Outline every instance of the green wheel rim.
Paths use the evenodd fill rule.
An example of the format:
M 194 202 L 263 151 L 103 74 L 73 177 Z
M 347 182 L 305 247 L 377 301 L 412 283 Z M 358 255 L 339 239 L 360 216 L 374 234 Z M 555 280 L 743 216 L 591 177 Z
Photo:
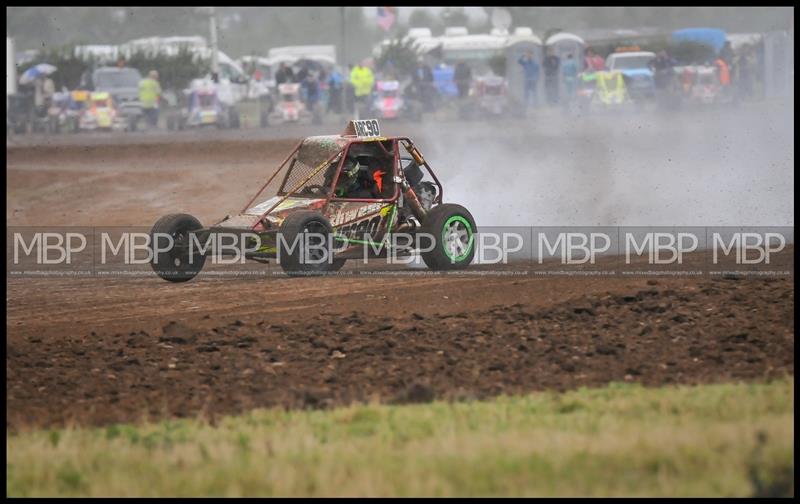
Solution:
M 449 218 L 443 226 L 441 236 L 441 244 L 446 255 L 450 258 L 452 262 L 460 262 L 469 256 L 472 250 L 474 240 L 474 236 L 472 228 L 468 220 L 462 216 L 456 215 Z

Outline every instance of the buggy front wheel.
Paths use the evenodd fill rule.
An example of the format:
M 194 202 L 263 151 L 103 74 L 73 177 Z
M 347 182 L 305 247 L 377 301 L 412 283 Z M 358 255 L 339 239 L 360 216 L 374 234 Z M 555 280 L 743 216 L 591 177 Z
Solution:
M 422 249 L 431 249 L 421 253 L 423 260 L 431 270 L 457 270 L 466 268 L 471 263 L 475 253 L 475 237 L 476 227 L 474 219 L 469 211 L 461 205 L 453 204 L 441 204 L 431 209 L 424 221 L 421 230 L 428 239 L 421 240 Z M 432 238 L 433 244 L 428 240 Z

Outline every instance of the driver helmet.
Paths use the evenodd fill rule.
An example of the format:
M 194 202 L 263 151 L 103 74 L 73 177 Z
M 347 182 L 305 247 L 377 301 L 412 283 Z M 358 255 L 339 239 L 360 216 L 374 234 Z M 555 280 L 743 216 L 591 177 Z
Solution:
M 357 160 L 349 167 L 344 167 L 343 174 L 349 179 L 355 178 L 363 167 Z
M 343 167 L 335 192 L 337 196 L 344 196 L 348 190 L 350 190 L 357 182 L 359 172 L 364 168 L 357 160 L 353 160 Z

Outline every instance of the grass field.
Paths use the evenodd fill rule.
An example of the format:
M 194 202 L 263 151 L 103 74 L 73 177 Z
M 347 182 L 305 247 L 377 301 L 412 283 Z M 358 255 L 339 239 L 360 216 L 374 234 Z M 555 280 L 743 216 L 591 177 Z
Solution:
M 9 496 L 314 496 L 504 496 L 593 495 L 714 496 L 793 495 L 793 376 L 768 384 L 733 384 L 647 389 L 636 385 L 614 384 L 606 388 L 499 398 L 491 401 L 394 406 L 368 405 L 325 411 L 293 411 L 263 410 L 221 420 L 214 425 L 198 420 L 168 421 L 150 424 L 7 433 L 7 492 Z

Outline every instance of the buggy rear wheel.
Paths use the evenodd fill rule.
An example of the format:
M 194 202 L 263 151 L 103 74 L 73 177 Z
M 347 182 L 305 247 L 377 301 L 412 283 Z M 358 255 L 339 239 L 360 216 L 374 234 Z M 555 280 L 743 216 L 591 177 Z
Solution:
M 314 276 L 337 271 L 344 265 L 345 260 L 332 258 L 331 241 L 333 230 L 329 221 L 322 214 L 312 211 L 301 211 L 291 214 L 281 223 L 280 232 L 282 239 L 278 241 L 278 250 L 280 265 L 289 276 Z
M 433 237 L 434 241 L 432 250 L 421 253 L 422 257 L 427 266 L 433 270 L 455 270 L 464 269 L 470 265 L 475 253 L 475 239 L 474 235 L 476 228 L 474 219 L 469 211 L 461 205 L 453 204 L 441 204 L 431 209 L 422 226 L 421 231 Z M 430 248 L 430 242 L 426 239 L 422 239 L 423 248 Z
M 151 242 L 154 251 L 159 250 L 158 254 L 154 253 L 151 262 L 151 266 L 158 276 L 170 282 L 185 282 L 195 277 L 203 268 L 206 257 L 200 254 L 189 255 L 189 243 L 194 232 L 202 228 L 202 224 L 193 216 L 186 214 L 169 214 L 159 219 L 153 226 L 150 233 Z M 170 248 L 168 239 L 164 234 L 172 237 L 173 243 Z

